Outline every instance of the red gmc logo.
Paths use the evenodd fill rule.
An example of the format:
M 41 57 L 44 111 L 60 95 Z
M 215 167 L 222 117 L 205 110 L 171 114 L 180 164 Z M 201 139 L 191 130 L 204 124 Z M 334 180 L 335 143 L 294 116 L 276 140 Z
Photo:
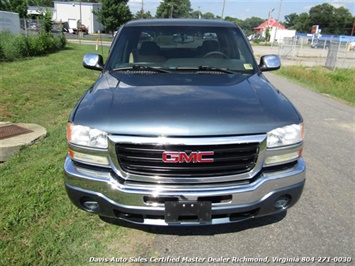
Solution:
M 163 162 L 168 163 L 185 163 L 183 162 L 190 163 L 211 163 L 215 160 L 212 158 L 203 158 L 206 156 L 210 156 L 214 155 L 214 151 L 194 152 L 190 152 L 192 153 L 188 154 L 184 152 L 178 152 L 167 151 L 163 152 L 162 157 Z

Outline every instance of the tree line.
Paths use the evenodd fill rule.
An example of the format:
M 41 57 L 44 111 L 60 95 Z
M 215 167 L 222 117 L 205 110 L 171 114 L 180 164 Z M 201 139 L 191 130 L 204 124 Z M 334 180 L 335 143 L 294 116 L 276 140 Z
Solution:
M 82 2 L 98 2 L 102 4 L 102 8 L 97 13 L 99 21 L 103 24 L 106 29 L 113 31 L 129 20 L 145 18 L 194 18 L 217 19 L 221 19 L 221 17 L 210 12 L 202 13 L 198 10 L 192 10 L 190 0 L 163 0 L 158 7 L 154 17 L 149 11 L 139 10 L 136 14 L 132 14 L 128 6 L 128 0 L 82 0 Z M 343 7 L 337 8 L 327 3 L 313 6 L 308 13 L 292 13 L 284 17 L 284 22 L 279 21 L 289 29 L 293 29 L 301 33 L 310 33 L 313 25 L 318 25 L 323 34 L 351 35 L 355 18 L 347 8 Z M 10 11 L 18 13 L 22 19 L 27 16 L 27 6 L 31 6 L 54 7 L 54 0 L 0 0 L 0 10 Z M 223 19 L 228 20 L 236 23 L 244 30 L 246 34 L 252 34 L 255 28 L 266 20 L 258 17 L 253 17 L 243 20 L 228 16 Z

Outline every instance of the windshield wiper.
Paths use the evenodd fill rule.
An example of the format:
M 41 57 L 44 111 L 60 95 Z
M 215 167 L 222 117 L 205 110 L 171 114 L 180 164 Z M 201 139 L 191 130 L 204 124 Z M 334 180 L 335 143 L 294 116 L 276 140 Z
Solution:
M 181 70 L 192 71 L 190 70 L 197 71 L 209 71 L 220 72 L 230 74 L 234 74 L 239 72 L 241 71 L 236 71 L 230 70 L 226 68 L 220 68 L 208 66 L 198 66 L 194 67 L 186 66 L 187 67 L 182 67 L 170 68 L 176 70 Z
M 208 66 L 200 66 L 199 65 L 198 70 L 207 71 L 213 71 L 226 73 L 231 74 L 235 74 L 236 72 L 237 71 L 233 71 L 226 68 L 220 68 Z
M 121 67 L 113 69 L 113 71 L 127 71 L 131 70 L 135 71 L 144 70 L 153 71 L 161 73 L 171 73 L 171 71 L 164 69 L 160 67 L 156 67 L 141 65 L 133 65 L 131 66 Z

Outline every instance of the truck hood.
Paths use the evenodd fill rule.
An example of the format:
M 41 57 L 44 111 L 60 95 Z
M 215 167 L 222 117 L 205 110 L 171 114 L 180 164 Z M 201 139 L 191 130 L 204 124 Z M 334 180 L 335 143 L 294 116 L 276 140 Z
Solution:
M 278 127 L 301 122 L 302 118 L 285 96 L 273 87 L 262 74 L 208 74 L 150 73 L 113 73 L 106 72 L 101 75 L 95 85 L 89 89 L 72 113 L 70 120 L 76 124 L 84 125 L 104 130 L 110 134 L 160 136 L 210 136 L 256 134 L 263 133 Z

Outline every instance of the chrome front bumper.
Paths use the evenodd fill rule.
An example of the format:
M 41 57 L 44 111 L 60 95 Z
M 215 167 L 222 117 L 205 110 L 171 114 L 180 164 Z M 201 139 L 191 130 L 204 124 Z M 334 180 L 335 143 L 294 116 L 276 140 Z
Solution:
M 65 175 L 65 183 L 68 194 L 73 203 L 80 208 L 92 213 L 102 216 L 125 220 L 133 223 L 159 225 L 167 225 L 164 218 L 165 212 L 165 201 L 191 202 L 212 201 L 211 221 L 206 224 L 216 224 L 227 223 L 278 213 L 292 206 L 297 202 L 301 195 L 305 181 L 305 164 L 301 157 L 294 166 L 285 169 L 265 172 L 261 172 L 253 183 L 248 184 L 228 183 L 215 185 L 211 184 L 201 185 L 196 184 L 179 186 L 175 185 L 153 184 L 136 182 L 120 181 L 111 170 L 95 169 L 84 168 L 74 164 L 68 156 L 64 163 Z M 276 200 L 286 195 L 291 201 L 281 208 L 274 206 Z M 181 220 L 175 224 L 194 225 L 201 223 L 193 220 Z M 89 209 L 82 203 L 86 201 L 97 202 L 97 208 Z

